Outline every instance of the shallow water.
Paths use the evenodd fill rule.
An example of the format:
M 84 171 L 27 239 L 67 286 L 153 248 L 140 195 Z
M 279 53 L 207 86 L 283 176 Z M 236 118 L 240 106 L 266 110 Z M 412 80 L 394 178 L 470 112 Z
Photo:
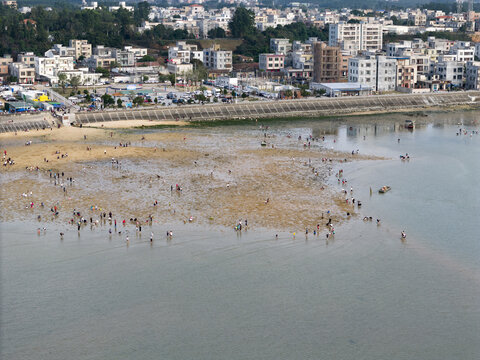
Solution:
M 50 224 L 45 234 L 36 235 L 37 223 L 6 222 L 1 225 L 1 359 L 8 359 L 159 359 L 295 359 L 299 358 L 350 359 L 478 359 L 480 355 L 480 250 L 476 228 L 479 218 L 480 193 L 476 181 L 479 177 L 480 136 L 456 136 L 457 123 L 470 130 L 479 130 L 475 120 L 480 114 L 475 111 L 455 114 L 436 114 L 416 119 L 419 124 L 412 133 L 399 128 L 407 116 L 394 114 L 395 126 L 380 117 L 358 117 L 335 122 L 311 120 L 289 124 L 270 124 L 269 134 L 280 136 L 291 134 L 292 147 L 299 136 L 327 134 L 324 147 L 388 157 L 392 160 L 355 162 L 340 165 L 347 180 L 346 189 L 354 188 L 354 197 L 362 201 L 361 216 L 337 228 L 335 239 L 326 240 L 325 235 L 279 233 L 278 240 L 271 230 L 257 229 L 239 234 L 220 227 L 155 223 L 152 228 L 144 227 L 141 239 L 129 226 L 130 245 L 126 247 L 125 234 L 109 236 L 107 226 L 82 231 L 80 235 L 60 224 Z M 210 132 L 215 136 L 237 136 L 258 131 L 258 124 L 209 129 L 184 129 L 184 133 Z M 365 215 L 381 219 L 381 225 L 360 220 Z M 384 184 L 392 186 L 391 192 L 381 195 L 376 191 Z M 397 156 L 409 152 L 411 160 L 403 163 Z M 174 229 L 174 238 L 167 241 L 164 232 Z M 407 231 L 407 242 L 400 241 L 400 230 Z M 148 241 L 151 230 L 156 235 L 153 244 Z M 67 232 L 62 241 L 57 234 L 61 231 Z M 332 184 L 341 188 L 332 177 Z

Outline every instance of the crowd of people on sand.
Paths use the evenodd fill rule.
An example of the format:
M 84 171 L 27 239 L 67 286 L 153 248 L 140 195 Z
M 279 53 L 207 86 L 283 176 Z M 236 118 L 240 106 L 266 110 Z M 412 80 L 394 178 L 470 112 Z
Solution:
M 69 221 L 70 225 L 76 226 L 79 236 L 82 229 L 88 226 L 92 230 L 98 226 L 109 224 L 109 236 L 116 233 L 121 237 L 123 232 L 126 236 L 125 241 L 129 244 L 129 229 L 125 229 L 128 221 L 124 218 L 121 222 L 123 229 L 117 230 L 117 219 L 113 215 L 111 211 L 107 212 L 97 206 L 90 206 L 90 212 L 98 212 L 97 219 L 92 216 L 86 216 L 76 209 L 73 209 L 72 216 Z M 353 211 L 355 206 L 360 207 L 362 203 L 353 197 L 353 187 L 350 187 L 350 194 L 345 188 L 348 182 L 344 175 L 344 170 L 340 169 L 336 174 L 338 184 L 342 185 L 342 192 L 345 196 L 345 203 L 353 206 Z M 52 180 L 54 186 L 59 185 L 66 197 L 67 193 L 67 185 L 73 185 L 75 180 L 70 176 L 65 177 L 64 172 L 58 173 L 48 169 L 49 176 Z M 141 237 L 142 229 L 142 225 L 152 225 L 153 221 L 153 215 L 149 215 L 147 219 L 141 220 L 135 217 L 129 219 L 128 224 L 135 226 L 135 234 Z M 331 238 L 335 236 L 335 227 L 330 216 L 325 224 L 326 230 L 325 235 L 327 239 Z M 248 230 L 248 221 L 240 219 L 234 226 L 235 231 Z M 317 139 L 310 135 L 306 137 L 307 141 L 303 143 L 304 147 L 310 147 L 312 141 L 325 141 L 325 136 Z M 54 218 L 59 216 L 60 211 L 60 204 L 58 202 L 49 208 Z M 7 151 L 3 150 L 4 166 L 8 165 L 13 165 L 14 161 L 10 158 L 6 159 Z M 306 163 L 311 169 L 314 175 L 318 177 L 319 171 L 312 165 L 311 158 Z M 317 236 L 321 234 L 320 224 L 316 224 L 313 228 L 313 235 Z M 181 194 L 183 189 L 179 184 L 169 186 L 172 193 L 174 189 Z M 68 157 L 67 153 L 64 154 L 59 151 L 55 151 L 57 159 Z M 330 158 L 325 157 L 320 160 L 324 164 L 329 164 L 334 161 Z M 25 207 L 32 210 L 35 206 L 33 201 L 29 201 Z M 170 230 L 166 232 L 167 239 L 172 239 L 174 231 Z M 128 147 L 131 142 L 120 142 L 119 147 Z M 371 216 L 364 216 L 363 221 L 374 221 Z M 25 167 L 31 171 L 35 170 L 38 171 L 39 167 Z M 111 159 L 112 164 L 120 164 L 116 158 Z M 194 217 L 190 216 L 184 223 L 194 221 Z M 467 134 L 465 130 L 460 129 L 457 135 L 462 134 Z M 305 227 L 305 235 L 308 236 L 310 232 L 309 228 Z M 27 197 L 31 196 L 32 192 L 28 193 L 23 193 L 22 196 Z M 406 240 L 406 234 L 402 230 L 401 238 Z M 150 238 L 151 243 L 154 239 L 154 235 L 151 231 Z M 359 154 L 358 148 L 356 151 L 352 150 L 352 155 Z M 400 158 L 409 159 L 408 153 Z M 269 204 L 271 198 L 267 198 L 264 203 Z M 158 200 L 153 203 L 154 208 L 158 206 Z M 346 212 L 347 218 L 354 213 Z M 60 236 L 63 240 L 64 233 L 60 231 Z M 41 209 L 45 207 L 43 201 L 40 205 Z M 41 215 L 37 215 L 37 219 L 41 222 Z M 377 225 L 380 225 L 380 219 L 376 219 Z M 300 135 L 297 140 L 302 141 L 302 137 Z M 29 141 L 24 145 L 29 145 L 33 142 Z M 48 162 L 48 159 L 44 158 L 44 162 Z M 324 219 L 323 212 L 320 218 Z M 46 233 L 46 228 L 43 228 L 43 232 Z M 92 150 L 88 146 L 86 150 Z M 278 233 L 274 236 L 278 239 Z M 331 215 L 329 210 L 326 214 Z M 346 158 L 345 160 L 339 162 L 347 162 Z M 40 228 L 37 229 L 40 235 Z M 474 130 L 471 134 L 475 134 Z
M 13 158 L 9 157 L 7 157 L 7 150 L 4 150 L 3 155 L 3 166 L 5 167 L 15 165 L 15 162 Z

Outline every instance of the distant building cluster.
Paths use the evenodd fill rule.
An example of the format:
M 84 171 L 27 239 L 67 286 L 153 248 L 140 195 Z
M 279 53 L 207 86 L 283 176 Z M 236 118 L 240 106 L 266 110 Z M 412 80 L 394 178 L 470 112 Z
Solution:
M 414 93 L 460 89 L 480 89 L 480 44 L 472 41 L 455 41 L 431 36 L 426 39 L 412 36 L 412 40 L 384 42 L 387 34 L 415 34 L 429 32 L 443 32 L 472 31 L 478 28 L 480 15 L 472 11 L 445 14 L 444 12 L 425 9 L 413 9 L 384 11 L 344 9 L 340 10 L 321 10 L 294 2 L 283 9 L 260 8 L 256 0 L 226 0 L 221 3 L 242 3 L 253 11 L 258 30 L 298 22 L 328 30 L 328 42 L 312 37 L 304 41 L 293 41 L 283 38 L 271 38 L 269 51 L 258 55 L 258 62 L 241 54 L 236 55 L 216 43 L 201 49 L 200 42 L 178 41 L 168 47 L 168 55 L 164 63 L 138 64 L 147 53 L 147 49 L 127 46 L 121 49 L 98 45 L 94 47 L 85 40 L 71 39 L 68 45 L 56 44 L 41 56 L 31 53 L 20 53 L 15 60 L 7 54 L 0 59 L 0 78 L 15 77 L 20 84 L 41 81 L 57 84 L 62 73 L 69 78 L 79 77 L 84 85 L 102 82 L 99 68 L 114 70 L 112 81 L 135 81 L 147 75 L 152 82 L 159 78 L 157 73 L 183 75 L 194 73 L 197 61 L 203 63 L 211 78 L 220 78 L 223 83 L 259 83 L 258 79 L 273 81 L 281 80 L 290 84 L 310 84 L 311 89 L 327 88 L 323 84 L 342 84 L 340 93 L 348 93 L 347 89 L 358 89 L 356 93 L 375 92 L 379 93 L 396 91 Z M 224 7 L 208 10 L 202 5 L 203 0 L 170 1 L 171 6 L 163 7 L 152 6 L 149 16 L 137 30 L 143 32 L 158 25 L 187 30 L 198 38 L 205 38 L 212 29 L 221 28 L 228 34 L 228 25 L 234 14 L 236 8 Z M 125 10 L 134 11 L 133 7 L 121 1 L 117 6 L 108 6 L 109 11 Z M 99 6 L 97 2 L 83 3 L 82 9 L 95 9 Z M 16 1 L 2 1 L 3 5 L 16 8 Z

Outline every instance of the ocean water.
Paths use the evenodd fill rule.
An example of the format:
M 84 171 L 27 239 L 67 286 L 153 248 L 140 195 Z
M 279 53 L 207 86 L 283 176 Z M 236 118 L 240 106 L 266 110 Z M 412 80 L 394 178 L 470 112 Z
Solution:
M 50 224 L 45 234 L 36 235 L 37 223 L 1 223 L 0 266 L 0 359 L 367 359 L 480 359 L 480 238 L 478 234 L 480 194 L 480 135 L 456 135 L 459 128 L 478 131 L 478 112 L 452 113 L 432 113 L 418 119 L 414 132 L 402 128 L 407 115 L 396 115 L 288 122 L 282 121 L 269 123 L 269 133 L 276 136 L 292 135 L 292 145 L 298 136 L 325 136 L 325 140 L 314 145 L 330 149 L 382 156 L 385 160 L 355 162 L 338 165 L 348 182 L 344 186 L 330 178 L 331 186 L 353 188 L 353 196 L 363 204 L 359 215 L 337 229 L 336 239 L 285 233 L 259 229 L 238 234 L 229 229 L 199 227 L 193 224 L 156 224 L 144 230 L 143 239 L 131 235 L 130 246 L 126 246 L 124 238 L 117 235 L 109 237 L 106 227 L 78 234 L 61 224 Z M 181 130 L 240 136 L 258 131 L 258 123 L 221 128 Z M 377 189 L 389 184 L 393 189 L 382 196 Z M 169 229 L 174 229 L 174 238 L 168 241 L 163 234 Z M 363 215 L 381 219 L 380 225 L 363 219 Z M 400 162 L 399 154 L 410 154 L 410 161 Z M 402 229 L 408 234 L 405 242 L 400 239 Z M 150 230 L 156 235 L 153 244 L 149 242 Z M 66 233 L 62 241 L 58 235 L 61 230 Z

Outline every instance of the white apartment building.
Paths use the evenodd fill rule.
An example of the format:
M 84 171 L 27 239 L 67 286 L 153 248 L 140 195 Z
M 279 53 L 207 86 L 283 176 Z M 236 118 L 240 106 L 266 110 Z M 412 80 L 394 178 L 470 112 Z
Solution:
M 45 56 L 50 57 L 54 55 L 64 56 L 73 57 L 75 58 L 75 51 L 76 50 L 71 47 L 64 46 L 61 44 L 54 44 L 53 48 L 49 50 L 44 53 Z
M 386 44 L 386 55 L 390 57 L 398 57 L 403 56 L 404 52 L 409 49 L 412 49 L 412 42 L 410 41 L 403 41 L 399 42 L 394 42 Z
M 173 61 L 177 63 L 190 63 L 194 58 L 203 62 L 203 51 L 197 50 L 198 49 L 197 45 L 192 44 L 188 44 L 184 41 L 177 41 L 175 46 L 169 47 L 168 52 L 168 59 Z
M 348 51 L 350 54 L 355 55 L 360 51 L 369 51 L 373 52 L 382 48 L 383 33 L 382 35 L 383 28 L 383 24 L 373 23 L 365 23 L 363 22 L 355 24 L 341 22 L 329 25 L 329 46 L 340 46 L 341 50 Z
M 191 59 L 191 51 L 195 51 L 197 50 L 197 46 L 188 44 L 187 45 L 185 41 L 177 41 L 175 46 L 173 46 L 169 47 L 168 52 L 168 58 L 169 60 L 178 59 L 177 63 L 190 63 Z
M 148 52 L 147 48 L 139 48 L 131 46 L 124 46 L 123 50 L 133 53 L 135 59 L 140 59 L 144 56 L 148 54 Z
M 349 58 L 348 69 L 348 82 L 357 83 L 371 87 L 373 91 L 376 91 L 377 73 L 377 59 L 373 56 L 362 56 L 362 57 Z
M 169 47 L 168 52 L 168 60 L 179 59 L 180 64 L 181 63 L 190 63 L 190 50 L 188 49 L 182 49 L 181 47 L 175 46 L 173 47 Z
M 134 7 L 132 6 L 128 6 L 127 7 L 126 2 L 119 2 L 119 5 L 117 6 L 110 6 L 109 9 L 110 12 L 116 11 L 120 9 L 125 9 L 125 10 L 133 12 L 134 11 Z
M 377 56 L 377 72 L 376 87 L 376 91 L 394 91 L 396 88 L 396 81 L 397 63 L 396 59 L 385 57 L 387 56 Z
M 324 25 L 329 24 L 334 24 L 339 22 L 339 14 L 335 12 L 330 11 L 326 11 L 323 13 L 319 15 L 318 20 L 322 21 Z
M 269 72 L 275 71 L 279 71 L 284 68 L 285 64 L 285 55 L 279 54 L 260 54 L 259 57 L 259 69 L 262 70 Z
M 98 2 L 91 2 L 90 6 L 86 4 L 86 2 L 85 1 L 81 7 L 81 10 L 94 10 L 98 8 Z
M 450 49 L 449 54 L 455 55 L 455 60 L 461 62 L 463 62 L 474 61 L 475 51 L 475 47 L 473 46 L 462 47 L 458 46 L 459 47 L 455 46 Z
M 73 70 L 74 68 L 74 61 L 73 57 L 62 57 L 58 55 L 55 55 L 51 57 L 35 57 L 35 71 L 38 76 L 42 76 L 48 78 L 53 78 L 57 76 L 59 72 Z
M 73 70 L 65 71 L 60 72 L 64 74 L 65 74 L 67 78 L 67 82 L 69 82 L 71 78 L 76 77 L 80 78 L 80 84 L 88 86 L 94 85 L 99 83 L 102 76 L 102 74 L 100 73 L 96 73 L 90 72 L 89 73 L 88 68 L 82 68 Z M 58 82 L 58 77 L 56 77 L 56 81 Z
M 463 86 L 464 80 L 464 63 L 456 61 L 448 61 L 444 60 L 446 61 L 441 61 L 436 64 L 435 69 L 435 75 L 439 75 L 439 80 L 444 81 L 450 82 L 453 86 L 459 87 Z
M 479 90 L 480 88 L 480 61 L 471 61 L 466 63 L 466 83 L 465 88 L 468 90 Z
M 114 49 L 112 52 L 112 55 L 115 59 L 119 66 L 124 67 L 134 66 L 135 64 L 135 58 L 134 53 L 127 50 Z
M 232 55 L 232 51 L 221 50 L 216 46 L 211 48 L 203 50 L 203 54 L 204 64 L 207 68 L 214 70 L 222 70 L 231 71 L 233 68 L 232 64 L 233 62 Z

